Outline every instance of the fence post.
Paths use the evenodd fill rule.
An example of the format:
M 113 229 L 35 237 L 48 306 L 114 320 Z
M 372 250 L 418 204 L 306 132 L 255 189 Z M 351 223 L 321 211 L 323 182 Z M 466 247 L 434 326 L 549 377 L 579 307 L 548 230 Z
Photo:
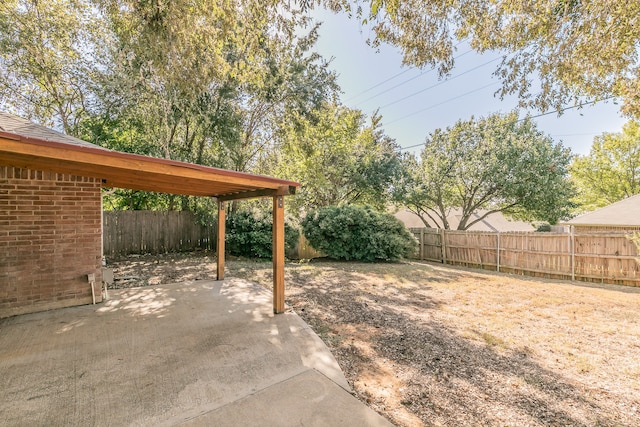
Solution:
M 441 229 L 441 243 L 442 263 L 445 264 L 446 264 L 446 251 L 445 234 L 445 230 L 443 229 Z
M 500 232 L 497 232 L 497 272 L 500 272 Z
M 421 261 L 424 260 L 424 228 L 421 228 L 420 231 L 420 259 Z
M 575 243 L 574 230 L 573 226 L 570 226 L 570 233 L 569 233 L 571 257 L 571 281 L 575 280 Z

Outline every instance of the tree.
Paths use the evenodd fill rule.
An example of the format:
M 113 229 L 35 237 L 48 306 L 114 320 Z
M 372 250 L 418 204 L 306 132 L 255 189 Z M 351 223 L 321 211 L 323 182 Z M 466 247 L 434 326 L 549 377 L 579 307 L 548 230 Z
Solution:
M 443 76 L 454 67 L 455 44 L 459 41 L 465 41 L 479 53 L 492 51 L 504 54 L 502 62 L 494 73 L 502 79 L 501 96 L 516 94 L 520 97 L 522 105 L 534 106 L 544 111 L 552 107 L 559 111 L 565 105 L 616 97 L 624 100 L 623 111 L 633 116 L 640 117 L 640 59 L 638 53 L 640 30 L 637 19 L 640 14 L 640 1 L 623 2 L 615 0 L 556 0 L 542 1 L 520 0 L 456 0 L 452 1 L 430 0 L 319 0 L 333 10 L 353 13 L 372 29 L 374 46 L 386 42 L 398 46 L 404 53 L 404 63 L 418 67 L 435 66 Z M 311 7 L 316 2 L 312 0 L 301 0 L 303 6 Z
M 124 0 L 105 0 L 106 10 L 119 46 L 113 55 L 113 71 L 106 98 L 112 99 L 115 106 L 98 122 L 107 124 L 107 129 L 94 126 L 97 135 L 110 135 L 109 123 L 130 124 L 141 139 L 135 144 L 148 147 L 151 155 L 248 172 L 271 173 L 265 167 L 265 160 L 274 150 L 274 134 L 282 123 L 293 117 L 309 118 L 323 101 L 333 98 L 338 91 L 334 73 L 328 69 L 328 62 L 312 51 L 318 36 L 316 25 L 306 32 L 300 29 L 310 23 L 309 19 L 293 9 L 255 0 L 244 0 L 235 2 L 203 1 L 192 7 L 190 1 L 154 2 L 137 3 Z M 131 205 L 139 195 L 120 192 L 121 200 Z M 183 209 L 194 204 L 182 197 L 180 201 Z M 169 206 L 174 207 L 174 200 L 170 197 Z M 231 212 L 239 206 L 232 203 Z
M 365 116 L 361 111 L 334 104 L 326 104 L 313 119 L 298 118 L 284 125 L 281 135 L 282 140 L 279 155 L 278 175 L 301 182 L 302 186 L 292 203 L 294 209 L 313 209 L 325 206 L 357 203 L 374 205 L 379 209 L 384 208 L 392 183 L 401 170 L 401 165 L 396 142 L 386 136 L 380 128 L 381 117 L 375 113 L 367 126 Z
M 114 122 L 121 131 L 138 136 L 133 151 L 156 156 L 246 171 L 256 169 L 262 155 L 273 142 L 273 133 L 289 110 L 307 115 L 326 99 L 331 99 L 337 92 L 334 73 L 328 69 L 328 62 L 312 51 L 317 38 L 317 27 L 300 11 L 276 1 L 240 0 L 232 2 L 213 0 L 194 2 L 186 0 L 10 0 L 0 5 L 0 107 L 60 128 L 66 133 L 88 137 L 94 142 L 104 143 L 103 136 L 111 134 Z
M 102 50 L 102 40 L 108 40 L 86 2 L 67 0 L 54 1 L 18 0 L 7 0 L 0 3 L 0 108 L 34 119 L 46 125 L 58 125 L 65 133 L 76 135 L 76 126 L 94 106 L 96 100 L 94 85 L 100 73 L 99 66 Z
M 337 96 L 338 88 L 335 73 L 328 68 L 329 63 L 312 50 L 318 38 L 318 28 L 316 24 L 306 36 L 296 36 L 292 33 L 285 37 L 278 37 L 265 44 L 261 65 L 257 67 L 253 65 L 253 80 L 241 87 L 242 95 L 237 101 L 240 123 L 239 138 L 223 142 L 224 154 L 230 161 L 229 168 L 242 171 L 256 170 L 267 173 L 272 171 L 262 169 L 266 158 L 275 149 L 276 135 L 283 123 L 294 122 L 301 120 L 316 121 L 315 116 L 325 102 L 333 101 Z
M 104 9 L 118 42 L 112 61 L 114 65 L 112 97 L 119 100 L 116 114 L 139 118 L 146 128 L 144 134 L 158 145 L 163 157 L 244 171 L 254 171 L 272 143 L 274 130 L 287 112 L 293 110 L 306 114 L 337 91 L 334 74 L 328 70 L 328 63 L 311 51 L 317 39 L 317 26 L 305 34 L 300 30 L 311 22 L 297 10 L 273 2 L 242 0 L 231 2 L 208 0 L 194 3 L 187 0 L 139 2 L 127 0 L 103 0 Z
M 578 190 L 575 200 L 580 206 L 582 210 L 592 210 L 640 193 L 640 121 L 629 121 L 624 126 L 621 133 L 606 133 L 595 138 L 589 154 L 584 156 L 579 156 L 574 159 L 570 169 L 571 177 Z
M 0 3 L 0 107 L 111 149 L 249 172 L 264 172 L 265 159 L 274 149 L 275 133 L 283 122 L 296 117 L 311 119 L 316 109 L 324 102 L 335 98 L 338 88 L 328 62 L 312 51 L 318 36 L 316 25 L 300 11 L 276 1 L 242 0 L 231 2 L 216 0 L 191 1 L 185 0 L 11 0 Z M 190 204 L 185 198 L 120 190 L 113 197 L 113 206 L 184 207 Z
M 352 260 L 368 262 L 385 261 L 397 261 L 401 259 L 410 257 L 415 251 L 417 244 L 416 240 L 401 222 L 389 213 L 377 211 L 368 206 L 343 205 L 341 206 L 327 206 L 308 213 L 302 221 L 302 225 L 305 236 L 313 247 L 326 254 L 329 258 L 345 260 Z
M 530 118 L 519 120 L 515 112 L 507 115 L 495 114 L 484 119 L 457 122 L 453 127 L 444 130 L 437 129 L 427 139 L 419 161 L 412 156 L 405 158 L 406 175 L 396 186 L 395 194 L 396 200 L 420 217 L 427 227 L 429 219 L 441 228 L 450 229 L 446 218 L 452 208 L 461 208 L 462 214 L 458 228 L 463 231 L 493 212 L 501 212 L 509 216 L 524 220 L 543 220 L 553 224 L 560 218 L 567 215 L 572 188 L 568 180 L 567 171 L 570 160 L 570 151 L 538 131 Z M 487 211 L 473 220 L 472 215 L 480 210 Z

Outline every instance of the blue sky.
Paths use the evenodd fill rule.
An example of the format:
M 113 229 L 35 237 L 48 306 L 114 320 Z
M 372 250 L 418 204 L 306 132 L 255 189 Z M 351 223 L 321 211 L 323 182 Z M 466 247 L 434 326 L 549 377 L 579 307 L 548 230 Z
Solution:
M 360 109 L 369 116 L 378 108 L 383 117 L 383 129 L 403 148 L 424 142 L 426 136 L 435 129 L 450 126 L 460 119 L 484 116 L 497 112 L 507 113 L 517 106 L 517 98 L 501 100 L 493 94 L 500 88 L 499 80 L 491 75 L 498 64 L 500 55 L 492 54 L 478 55 L 461 44 L 455 56 L 461 55 L 448 81 L 439 80 L 436 71 L 402 67 L 400 53 L 396 47 L 382 46 L 378 52 L 365 43 L 370 33 L 355 19 L 350 19 L 344 14 L 336 15 L 323 10 L 315 10 L 314 17 L 323 22 L 316 50 L 326 58 L 333 58 L 330 67 L 339 74 L 338 81 L 343 91 L 341 99 L 348 107 Z M 535 119 L 539 129 L 570 148 L 577 154 L 588 154 L 594 136 L 607 132 L 619 132 L 626 121 L 619 112 L 619 107 L 610 101 L 567 111 L 559 118 L 555 113 Z M 404 71 L 401 75 L 372 89 L 371 88 Z M 407 151 L 418 153 L 420 148 Z M 540 111 L 531 111 L 532 116 Z

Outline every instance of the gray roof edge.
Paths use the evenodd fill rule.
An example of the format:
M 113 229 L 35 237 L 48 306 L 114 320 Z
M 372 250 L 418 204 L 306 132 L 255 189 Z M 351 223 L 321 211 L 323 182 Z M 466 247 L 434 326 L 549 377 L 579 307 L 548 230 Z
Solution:
M 612 215 L 616 214 L 615 210 L 621 206 L 630 205 L 629 208 L 636 207 L 632 204 L 637 202 L 640 207 L 640 193 L 632 196 L 622 199 L 611 204 L 587 213 L 582 214 L 568 221 L 562 223 L 562 224 L 571 225 L 596 226 L 594 225 L 603 226 L 614 226 L 618 227 L 623 226 L 632 226 L 636 227 L 640 225 L 640 212 L 638 216 L 638 222 L 634 224 L 629 224 L 610 222 L 593 222 L 592 218 L 597 218 L 602 215 L 610 218 Z M 625 218 L 624 221 L 629 220 Z
M 636 224 L 614 224 L 592 223 L 579 223 L 561 222 L 563 223 L 558 223 L 558 225 L 563 226 L 569 226 L 592 227 L 607 227 L 616 228 L 633 227 L 635 228 L 640 227 L 640 225 Z
M 24 118 L 0 111 L 0 129 L 7 133 L 23 137 L 36 139 L 40 140 L 51 141 L 78 146 L 88 147 L 108 151 L 112 151 L 103 147 L 54 130 L 41 125 L 36 124 Z

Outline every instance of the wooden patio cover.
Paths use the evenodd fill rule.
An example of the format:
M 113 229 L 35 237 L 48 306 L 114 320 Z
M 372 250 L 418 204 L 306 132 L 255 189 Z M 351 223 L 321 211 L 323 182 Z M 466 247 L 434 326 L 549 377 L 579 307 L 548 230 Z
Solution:
M 218 204 L 217 272 L 218 281 L 224 279 L 225 202 L 233 200 L 263 197 L 271 197 L 273 201 L 273 307 L 276 314 L 284 311 L 284 196 L 294 194 L 298 183 L 265 176 L 256 175 L 115 151 L 105 149 L 23 120 L 20 126 L 0 131 L 0 164 L 20 168 L 78 175 L 101 179 L 104 187 L 113 187 L 185 195 L 216 197 Z

